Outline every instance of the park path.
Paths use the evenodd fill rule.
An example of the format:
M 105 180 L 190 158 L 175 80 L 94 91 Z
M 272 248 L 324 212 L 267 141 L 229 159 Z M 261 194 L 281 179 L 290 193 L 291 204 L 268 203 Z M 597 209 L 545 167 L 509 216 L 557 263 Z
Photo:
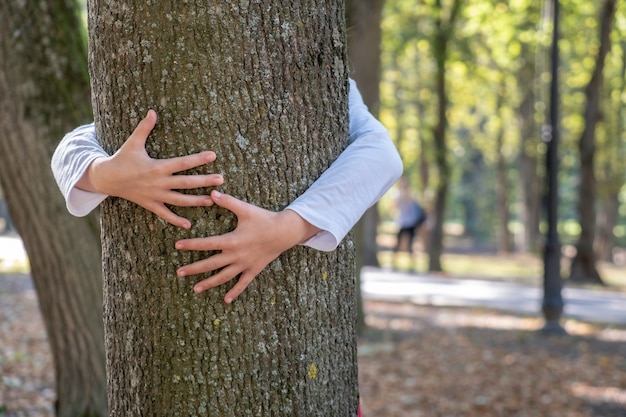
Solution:
M 533 285 L 490 280 L 464 279 L 425 273 L 418 274 L 374 268 L 365 268 L 362 272 L 362 294 L 365 299 L 405 302 L 423 305 L 470 307 L 480 307 L 526 314 L 541 314 L 543 291 L 541 285 Z M 565 287 L 562 292 L 565 305 L 563 317 L 598 323 L 626 324 L 626 293 L 604 290 L 593 290 Z
M 469 307 L 481 307 L 531 315 L 541 315 L 542 290 L 541 286 L 490 280 L 464 279 L 425 273 L 418 274 L 377 268 L 364 268 L 362 272 L 362 293 L 364 298 L 371 300 L 408 302 L 420 305 Z M 565 304 L 564 317 L 598 323 L 626 324 L 626 293 L 603 290 L 591 290 L 565 287 L 562 293 Z M 18 236 L 0 236 L 0 271 L 26 264 L 27 257 L 21 241 Z
M 21 240 L 18 236 L 12 235 L 0 235 L 0 272 L 19 267 L 25 265 L 27 261 L 27 255 Z

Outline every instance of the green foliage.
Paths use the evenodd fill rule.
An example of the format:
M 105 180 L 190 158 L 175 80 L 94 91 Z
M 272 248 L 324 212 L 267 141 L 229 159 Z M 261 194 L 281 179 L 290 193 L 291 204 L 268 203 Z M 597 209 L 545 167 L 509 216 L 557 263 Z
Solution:
M 552 23 L 551 3 L 528 0 L 501 1 L 491 0 L 465 2 L 450 45 L 446 73 L 449 86 L 448 127 L 449 158 L 452 169 L 447 219 L 474 220 L 470 228 L 478 239 L 494 237 L 496 163 L 498 156 L 503 154 L 508 169 L 510 208 L 513 220 L 519 217 L 520 200 L 519 162 L 521 138 L 519 107 L 529 88 L 535 92 L 534 117 L 538 127 L 536 134 L 526 142 L 527 150 L 539 158 L 541 176 L 545 149 L 541 136 L 541 127 L 546 121 L 549 108 L 550 54 Z M 435 1 L 387 0 L 383 17 L 381 104 L 380 116 L 396 143 L 404 161 L 406 173 L 426 207 L 431 207 L 436 176 L 432 146 L 432 130 L 437 118 L 434 78 L 436 64 L 432 46 L 436 17 Z M 578 172 L 577 142 L 583 127 L 584 90 L 594 68 L 598 49 L 599 15 L 603 3 L 580 0 L 561 1 L 560 76 L 561 135 L 560 156 L 560 217 L 564 222 L 576 220 Z M 597 128 L 598 199 L 603 199 L 620 194 L 620 214 L 616 230 L 618 239 L 626 219 L 625 190 L 626 167 L 623 163 L 626 155 L 626 91 L 624 77 L 626 46 L 626 16 L 622 7 L 618 14 L 613 36 L 613 46 L 606 63 L 602 121 Z M 495 146 L 498 133 L 503 135 L 502 148 Z M 520 74 L 531 71 L 531 83 Z M 448 6 L 453 1 L 441 1 Z

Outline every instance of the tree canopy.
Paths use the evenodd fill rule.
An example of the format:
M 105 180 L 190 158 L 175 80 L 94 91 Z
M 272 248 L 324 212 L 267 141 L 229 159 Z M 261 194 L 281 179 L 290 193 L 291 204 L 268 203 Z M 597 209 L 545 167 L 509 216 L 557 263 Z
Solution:
M 546 179 L 543 165 L 546 149 L 542 136 L 549 105 L 550 59 L 552 2 L 479 0 L 464 3 L 450 39 L 446 69 L 446 80 L 449 85 L 447 156 L 450 162 L 449 198 L 444 221 L 449 232 L 452 224 L 477 244 L 495 247 L 497 208 L 496 189 L 499 181 L 507 180 L 508 226 L 515 242 L 524 229 L 534 227 L 524 222 L 524 188 L 529 182 L 539 184 L 540 194 Z M 436 67 L 433 44 L 438 8 L 442 5 L 445 14 L 453 1 L 434 1 L 387 0 L 382 23 L 383 44 L 382 51 L 381 120 L 388 126 L 404 160 L 406 173 L 426 207 L 432 208 L 437 177 L 434 167 L 433 130 L 437 120 Z M 580 230 L 576 209 L 580 167 L 577 146 L 584 124 L 585 88 L 589 82 L 598 59 L 600 18 L 603 2 L 562 1 L 560 48 L 561 135 L 559 185 L 560 189 L 559 230 L 565 245 L 573 244 Z M 596 165 L 598 219 L 604 220 L 605 233 L 598 236 L 598 241 L 613 239 L 606 247 L 626 246 L 626 168 L 623 163 L 626 144 L 624 109 L 626 100 L 624 86 L 626 14 L 618 9 L 611 35 L 613 45 L 606 59 L 600 106 L 601 119 L 596 128 Z M 538 163 L 532 173 L 520 169 L 521 156 L 533 158 Z M 521 107 L 532 93 L 532 111 L 525 115 Z M 504 180 L 498 173 L 498 160 L 506 167 Z M 530 132 L 522 127 L 529 124 L 535 125 Z M 543 230 L 543 222 L 539 221 L 536 228 Z

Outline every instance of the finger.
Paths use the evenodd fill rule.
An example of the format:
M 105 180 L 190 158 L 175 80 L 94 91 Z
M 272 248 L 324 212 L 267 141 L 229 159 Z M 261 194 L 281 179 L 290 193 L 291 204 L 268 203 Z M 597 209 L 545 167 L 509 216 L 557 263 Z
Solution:
M 194 292 L 198 294 L 209 289 L 214 288 L 223 284 L 233 279 L 240 273 L 240 269 L 236 267 L 232 266 L 224 269 L 219 272 L 211 277 L 206 279 L 199 282 L 194 285 Z
M 211 174 L 207 175 L 173 175 L 163 180 L 162 184 L 163 188 L 174 190 L 177 189 L 190 189 L 206 187 L 214 187 L 221 186 L 224 182 L 223 176 L 219 174 Z
M 232 232 L 226 234 L 207 237 L 184 239 L 177 241 L 174 247 L 179 250 L 208 251 L 224 250 L 232 247 L 230 236 Z
M 218 253 L 200 261 L 195 262 L 191 264 L 186 265 L 178 269 L 177 272 L 178 277 L 184 277 L 204 273 L 211 272 L 224 267 L 231 264 L 230 256 L 222 253 Z
M 246 272 L 242 273 L 239 279 L 235 285 L 228 292 L 224 297 L 224 301 L 229 304 L 233 302 L 250 284 L 257 275 L 246 270 Z
M 211 191 L 211 196 L 215 204 L 228 210 L 232 212 L 239 217 L 250 205 L 247 203 L 234 197 L 227 194 L 222 193 L 216 190 Z
M 148 136 L 156 124 L 157 120 L 157 116 L 155 110 L 149 110 L 145 118 L 140 121 L 135 129 L 129 138 L 127 142 L 134 147 L 138 147 L 145 148 L 146 141 Z
M 205 151 L 197 153 L 178 157 L 176 157 L 162 160 L 163 169 L 170 173 L 180 172 L 207 164 L 215 161 L 217 157 L 214 151 Z
M 180 207 L 208 207 L 213 205 L 214 203 L 209 195 L 196 195 L 184 194 L 179 192 L 173 191 L 168 191 L 163 198 L 163 202 L 170 205 Z
M 167 222 L 175 226 L 180 227 L 184 229 L 191 229 L 191 224 L 189 220 L 183 217 L 177 215 L 170 210 L 164 205 L 159 205 L 148 209 Z

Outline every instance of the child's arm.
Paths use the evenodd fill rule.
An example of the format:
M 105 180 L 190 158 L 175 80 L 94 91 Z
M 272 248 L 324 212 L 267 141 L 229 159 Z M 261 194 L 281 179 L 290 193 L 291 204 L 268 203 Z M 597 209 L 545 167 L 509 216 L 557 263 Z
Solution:
M 283 252 L 300 243 L 321 250 L 333 250 L 368 208 L 373 204 L 392 186 L 402 173 L 402 162 L 384 127 L 370 114 L 363 102 L 352 79 L 349 102 L 350 128 L 349 145 L 312 186 L 283 211 L 277 213 L 265 210 L 220 193 L 213 192 L 212 197 L 215 203 L 232 211 L 238 218 L 237 228 L 232 232 L 217 236 L 178 241 L 175 248 L 183 250 L 222 251 L 206 259 L 179 268 L 178 275 L 182 277 L 219 270 L 216 274 L 196 284 L 193 290 L 198 293 L 225 283 L 241 274 L 238 281 L 225 297 L 225 302 L 231 302 L 249 285 L 258 273 Z
M 156 113 L 151 110 L 123 145 L 114 155 L 110 156 L 103 150 L 97 140 L 93 124 L 81 127 L 67 135 L 59 145 L 52 159 L 52 169 L 61 190 L 66 199 L 68 208 L 72 214 L 80 216 L 87 214 L 109 195 L 121 197 L 136 203 L 176 226 L 187 228 L 191 226 L 190 221 L 173 213 L 165 204 L 177 206 L 209 206 L 214 203 L 208 195 L 190 195 L 181 193 L 173 190 L 189 189 L 222 185 L 223 177 L 218 174 L 196 175 L 174 175 L 175 173 L 206 164 L 215 160 L 215 153 L 208 151 L 181 157 L 160 160 L 150 158 L 145 149 L 146 138 L 156 123 Z
M 303 244 L 319 250 L 333 250 L 368 208 L 378 200 L 400 176 L 402 169 L 401 160 L 385 129 L 367 110 L 352 80 L 349 103 L 350 117 L 350 144 L 313 185 L 282 212 L 271 212 L 224 194 L 213 192 L 211 201 L 200 195 L 191 205 L 209 205 L 212 201 L 232 211 L 239 219 L 234 231 L 222 235 L 179 241 L 176 245 L 177 249 L 221 252 L 206 259 L 180 268 L 178 272 L 179 276 L 187 276 L 222 269 L 217 274 L 196 284 L 194 291 L 199 292 L 222 284 L 241 274 L 239 281 L 224 297 L 228 303 L 240 294 L 262 269 L 286 250 L 298 244 Z M 194 188 L 195 182 L 188 187 L 171 185 L 171 181 L 177 180 L 173 174 L 179 166 L 164 169 L 156 181 L 156 189 L 141 180 L 146 172 L 140 171 L 131 178 L 136 184 L 125 186 L 135 191 L 125 193 L 117 188 L 109 189 L 98 180 L 106 179 L 107 172 L 128 174 L 126 170 L 119 169 L 116 163 L 127 161 L 129 165 L 137 165 L 136 159 L 146 159 L 144 146 L 146 137 L 154 125 L 149 115 L 141 123 L 125 145 L 110 159 L 98 144 L 93 125 L 61 143 L 53 159 L 53 170 L 71 212 L 82 216 L 94 208 L 110 193 L 129 199 L 156 213 L 155 209 L 147 207 L 152 202 L 170 212 L 163 205 L 172 189 Z M 197 154 L 180 158 L 190 164 L 185 169 L 212 160 L 213 156 Z M 181 226 L 188 226 L 183 219 L 173 217 L 168 221 Z M 149 159 L 145 161 L 146 166 L 179 159 L 158 161 Z M 207 176 L 206 181 L 213 181 L 214 186 L 222 182 L 221 178 Z M 83 140 L 89 143 L 82 149 L 75 144 Z M 126 179 L 119 179 L 108 185 L 115 186 Z M 78 181 L 85 190 L 77 187 Z
M 225 283 L 240 275 L 237 282 L 223 298 L 228 303 L 232 302 L 253 280 L 266 266 L 285 251 L 303 242 L 322 230 L 306 221 L 294 211 L 288 209 L 277 212 L 269 211 L 214 190 L 210 195 L 216 204 L 231 211 L 237 216 L 238 222 L 234 231 L 221 235 L 177 241 L 176 250 L 220 251 L 218 253 L 203 260 L 182 267 L 177 271 L 179 278 L 202 273 L 219 270 L 216 274 L 198 283 L 193 287 L 196 294 Z

